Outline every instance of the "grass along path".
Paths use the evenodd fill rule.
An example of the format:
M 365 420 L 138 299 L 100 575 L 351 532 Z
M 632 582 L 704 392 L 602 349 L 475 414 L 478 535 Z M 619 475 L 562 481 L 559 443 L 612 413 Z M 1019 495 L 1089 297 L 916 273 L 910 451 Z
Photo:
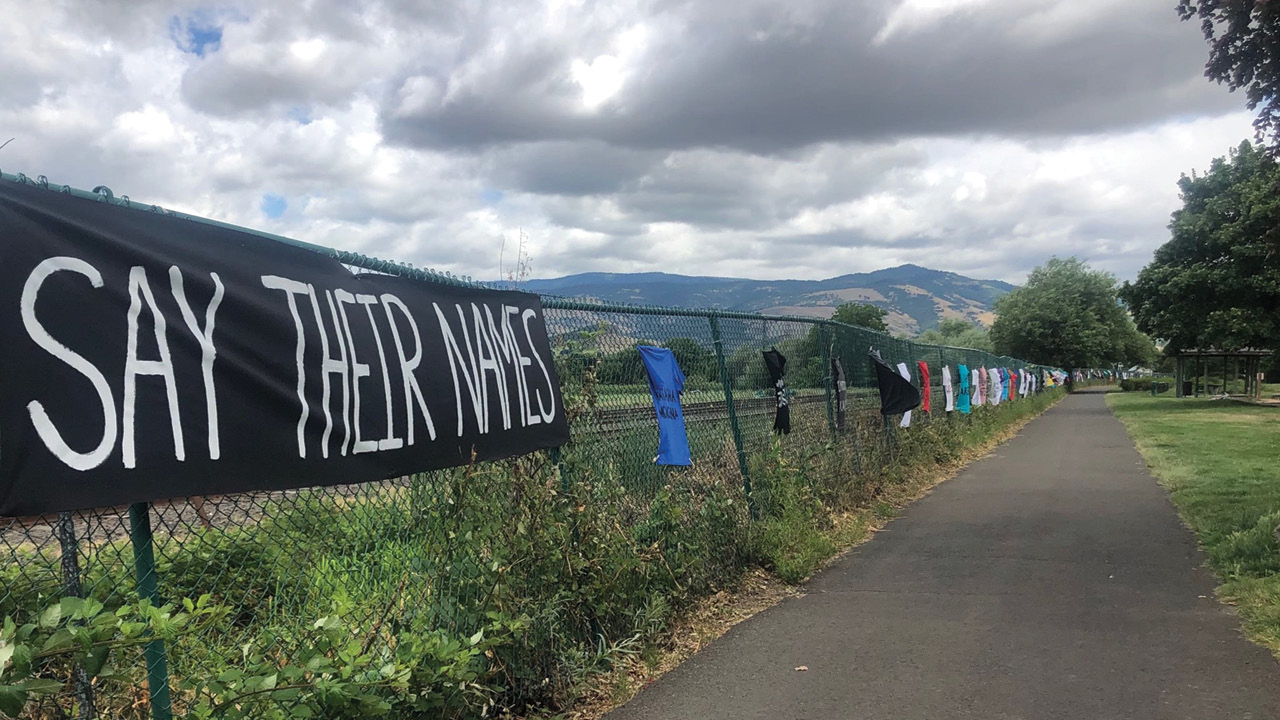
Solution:
M 1249 637 L 1280 655 L 1280 410 L 1205 399 L 1154 398 L 1144 393 L 1111 394 L 1107 401 L 1125 426 L 1152 471 L 1167 489 L 1185 522 L 1196 533 L 1222 583 L 1218 593 L 1224 601 L 1236 605 Z
M 1025 426 L 1064 397 L 1056 392 L 1035 397 L 1033 402 L 1017 405 L 1019 415 L 1002 428 L 981 439 L 963 443 L 964 450 L 954 458 L 934 463 L 914 464 L 899 482 L 886 484 L 873 500 L 832 512 L 828 522 L 817 528 L 810 518 L 790 518 L 763 529 L 773 540 L 762 538 L 772 556 L 772 573 L 758 567 L 749 571 L 737 586 L 701 599 L 682 612 L 659 637 L 649 639 L 637 652 L 618 657 L 611 672 L 587 679 L 571 709 L 555 715 L 531 714 L 520 720 L 597 720 L 634 697 L 639 691 L 726 633 L 731 627 L 781 602 L 804 594 L 803 581 L 867 541 L 900 515 L 900 511 L 1018 434 Z M 933 418 L 935 422 L 969 422 L 964 416 L 957 415 L 949 420 Z

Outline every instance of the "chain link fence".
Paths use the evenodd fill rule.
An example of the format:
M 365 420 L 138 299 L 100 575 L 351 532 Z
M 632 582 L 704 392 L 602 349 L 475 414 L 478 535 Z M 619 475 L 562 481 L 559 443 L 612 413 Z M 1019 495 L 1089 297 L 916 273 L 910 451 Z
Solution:
M 411 634 L 445 640 L 473 638 L 505 619 L 518 619 L 519 630 L 486 649 L 479 661 L 486 690 L 434 676 L 409 678 L 423 696 L 434 693 L 439 705 L 421 704 L 420 718 L 557 707 L 584 677 L 633 649 L 631 643 L 661 628 L 681 602 L 730 586 L 757 557 L 760 529 L 784 512 L 797 491 L 825 507 L 853 506 L 872 498 L 912 462 L 942 462 L 1014 418 L 1019 401 L 962 414 L 942 412 L 942 367 L 1046 369 L 976 350 L 925 345 L 827 321 L 710 311 L 617 306 L 550 297 L 543 300 L 573 440 L 561 450 L 379 482 L 215 497 L 193 497 L 38 517 L 0 518 L 0 615 L 22 625 L 63 596 L 94 598 L 110 609 L 146 597 L 162 603 L 208 596 L 228 611 L 168 641 L 112 649 L 115 674 L 97 676 L 50 662 L 40 676 L 60 684 L 58 691 L 30 697 L 19 718 L 185 718 L 252 657 L 287 664 L 313 641 L 318 618 L 336 618 L 352 649 L 392 660 Z M 691 468 L 655 465 L 658 429 L 638 343 L 670 347 L 687 378 L 682 402 L 693 460 Z M 927 363 L 935 408 L 904 430 L 882 416 L 868 352 L 875 347 L 892 363 Z M 775 396 L 761 353 L 771 348 L 786 356 L 792 432 L 774 435 Z M 456 279 L 341 253 L 348 265 L 447 283 Z M 847 422 L 838 429 L 830 359 L 841 359 L 848 383 Z M 289 709 L 295 694 L 268 687 L 258 697 Z
M 565 665 L 570 643 L 585 665 L 605 647 L 644 631 L 644 606 L 612 607 L 591 593 L 602 591 L 651 603 L 670 594 L 697 596 L 729 583 L 750 560 L 753 518 L 771 514 L 770 455 L 823 462 L 808 478 L 828 503 L 883 478 L 913 436 L 928 434 L 930 425 L 982 423 L 999 408 L 978 407 L 971 416 L 918 412 L 914 427 L 903 431 L 883 419 L 867 351 L 874 346 L 891 362 L 928 363 L 933 397 L 942 404 L 942 366 L 1039 368 L 984 352 L 920 344 L 837 323 L 736 314 L 617 307 L 547 297 L 544 302 L 572 432 L 572 443 L 560 452 L 379 482 L 278 492 L 177 499 L 135 506 L 0 520 L 0 549 L 6 557 L 0 612 L 22 622 L 58 596 L 94 597 L 109 607 L 144 595 L 165 601 L 209 595 L 232 608 L 222 623 L 116 662 L 146 669 L 127 678 L 88 686 L 68 679 L 65 692 L 29 706 L 23 718 L 182 716 L 194 699 L 191 681 L 223 674 L 243 647 L 288 658 L 291 643 L 340 599 L 351 604 L 344 617 L 361 644 L 391 644 L 404 626 L 441 628 L 463 638 L 482 628 L 494 610 L 530 618 L 530 629 L 504 653 L 503 704 L 517 708 L 553 704 L 582 669 Z M 690 468 L 655 465 L 657 424 L 637 343 L 670 347 L 688 379 L 682 399 L 693 462 Z M 760 352 L 774 347 L 787 356 L 792 432 L 779 439 L 772 432 L 776 398 Z M 848 373 L 847 427 L 837 432 L 829 360 L 838 357 Z M 565 557 L 531 546 L 521 538 L 563 543 Z M 608 574 L 630 572 L 658 575 L 626 579 Z

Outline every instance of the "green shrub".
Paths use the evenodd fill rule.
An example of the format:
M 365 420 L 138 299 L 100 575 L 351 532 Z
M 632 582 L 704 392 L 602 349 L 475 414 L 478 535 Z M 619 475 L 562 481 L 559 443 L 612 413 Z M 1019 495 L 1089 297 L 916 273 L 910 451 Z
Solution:
M 1062 394 L 1057 391 L 964 415 L 920 417 L 909 431 L 887 428 L 875 413 L 851 412 L 849 429 L 833 438 L 822 412 L 796 412 L 791 435 L 777 438 L 749 425 L 746 452 L 752 493 L 746 494 L 728 422 L 719 419 L 689 423 L 696 465 L 686 468 L 656 466 L 651 455 L 658 439 L 652 430 L 607 431 L 566 447 L 555 461 L 548 453 L 347 488 L 316 488 L 254 501 L 246 521 L 158 532 L 155 543 L 161 601 L 206 597 L 211 611 L 188 629 L 165 637 L 177 712 L 193 713 L 262 687 L 271 665 L 288 674 L 299 693 L 260 692 L 239 717 L 272 718 L 279 708 L 339 719 L 367 714 L 409 718 L 461 717 L 565 707 L 585 677 L 641 650 L 685 604 L 735 582 L 752 563 L 771 569 L 787 582 L 799 582 L 839 549 L 831 534 L 835 512 L 877 506 L 885 489 L 909 480 L 922 468 L 954 460 L 1014 421 L 1037 412 Z M 0 610 L 26 623 L 60 591 L 57 555 L 34 553 L 1 570 Z M 127 609 L 135 598 L 131 547 L 121 539 L 98 543 L 82 571 L 86 588 L 110 612 Z M 99 709 L 102 716 L 142 720 L 149 710 L 121 688 L 143 683 L 145 665 L 136 654 L 115 664 L 128 676 L 101 686 Z M 588 427 L 595 395 L 589 374 L 565 400 L 577 427 Z M 71 687 L 64 662 L 43 674 Z M 330 672 L 347 675 L 336 687 L 325 679 Z M 1239 541 L 1242 548 L 1266 538 L 1252 535 Z M 771 421 L 756 414 L 743 424 Z
M 836 548 L 823 532 L 830 526 L 830 514 L 816 496 L 812 481 L 804 468 L 793 463 L 781 450 L 781 441 L 775 440 L 769 452 L 757 456 L 752 464 L 753 498 L 760 520 L 754 539 L 753 551 L 759 563 L 788 583 L 797 583 L 803 580 L 823 561 L 834 553 Z
M 1174 379 L 1169 377 L 1139 377 L 1135 378 L 1121 379 L 1120 384 L 1121 390 L 1125 392 L 1150 392 L 1151 388 L 1153 384 L 1158 384 L 1160 388 L 1161 393 L 1173 388 L 1174 383 Z

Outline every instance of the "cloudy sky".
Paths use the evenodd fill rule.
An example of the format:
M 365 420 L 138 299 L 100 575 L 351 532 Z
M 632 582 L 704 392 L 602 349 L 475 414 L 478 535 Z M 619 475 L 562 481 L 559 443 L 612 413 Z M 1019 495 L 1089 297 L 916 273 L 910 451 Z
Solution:
M 1196 25 L 1178 21 L 1173 0 L 644 0 L 517 2 L 402 0 L 315 0 L 307 3 L 0 0 L 0 143 L 0 168 L 87 188 L 102 184 L 132 198 L 319 243 L 483 278 L 497 277 L 501 243 L 527 234 L 536 277 L 587 271 L 661 271 L 768 278 L 819 278 L 911 262 L 979 277 L 1017 281 L 1050 255 L 1074 255 L 1130 278 L 1166 238 L 1168 215 L 1178 206 L 1176 179 L 1252 135 L 1244 100 L 1202 78 L 1207 49 Z

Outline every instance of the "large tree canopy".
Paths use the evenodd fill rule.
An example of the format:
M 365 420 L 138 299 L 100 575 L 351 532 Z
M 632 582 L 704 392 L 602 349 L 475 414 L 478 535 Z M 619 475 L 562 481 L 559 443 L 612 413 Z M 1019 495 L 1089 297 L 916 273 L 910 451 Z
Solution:
M 1199 19 L 1205 38 L 1210 44 L 1210 54 L 1206 69 L 1206 76 L 1235 90 L 1244 88 L 1249 109 L 1260 109 L 1254 124 L 1261 141 L 1270 143 L 1273 152 L 1280 152 L 1280 3 L 1275 0 L 1180 0 L 1178 10 L 1184 20 Z
M 1116 279 L 1110 273 L 1092 270 L 1078 259 L 1052 258 L 1044 265 L 1033 270 L 1025 285 L 999 298 L 995 305 L 997 317 L 989 332 L 996 352 L 1043 364 L 1069 368 L 1097 367 L 1120 363 L 1144 363 L 1152 358 L 1151 341 L 1143 337 L 1118 301 Z
M 1226 349 L 1253 347 L 1280 348 L 1280 193 L 1280 166 L 1246 141 L 1227 158 L 1216 159 L 1206 175 L 1181 178 L 1179 182 L 1184 206 L 1173 214 L 1170 240 L 1156 251 L 1154 259 L 1132 284 L 1126 283 L 1121 293 L 1142 330 L 1167 341 L 1169 350 L 1211 346 Z
M 888 327 L 884 321 L 887 311 L 871 304 L 846 303 L 839 306 L 833 314 L 832 320 L 845 324 L 863 327 L 882 332 L 888 332 Z
M 917 338 L 919 342 L 989 351 L 993 349 L 989 334 L 986 329 L 959 318 L 946 318 L 939 321 L 937 328 L 926 331 Z

